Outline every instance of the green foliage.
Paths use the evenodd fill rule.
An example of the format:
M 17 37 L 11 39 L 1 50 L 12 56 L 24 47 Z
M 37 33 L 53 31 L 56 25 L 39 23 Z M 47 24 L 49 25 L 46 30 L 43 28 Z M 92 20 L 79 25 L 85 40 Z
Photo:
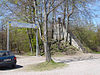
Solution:
M 93 51 L 88 47 L 84 46 L 85 50 L 86 49 L 85 53 L 92 53 Z
M 100 41 L 98 41 L 100 39 L 98 38 L 96 30 L 94 29 L 95 27 L 93 26 L 90 27 L 90 26 L 88 27 L 87 26 L 85 27 L 86 26 L 82 27 L 80 26 L 80 27 L 76 27 L 74 28 L 73 32 L 81 42 L 81 43 L 83 43 L 86 48 L 88 52 L 89 51 L 90 52 L 91 51 L 91 48 L 93 51 L 96 51 L 96 50 L 99 44 L 100 44 Z M 86 47 L 89 47 L 89 48 Z M 90 49 L 89 49 L 90 48 Z
M 19 3 L 18 2 L 18 0 L 15 0 L 15 4 Z
M 72 55 L 76 54 L 79 50 L 76 48 L 72 46 L 71 46 L 67 43 L 61 42 L 58 46 L 58 43 L 52 44 L 51 47 L 51 51 L 52 55 L 56 54 L 57 52 L 60 53 L 58 52 L 63 53 L 66 55 Z
M 27 29 L 25 28 L 14 28 L 10 27 L 10 41 L 11 47 L 10 45 L 11 50 L 16 51 L 26 52 L 30 52 L 29 39 L 27 32 Z M 32 34 L 33 32 L 33 39 L 31 40 L 33 49 L 34 51 L 32 52 L 35 52 L 36 40 L 35 32 L 33 30 Z
M 11 28 L 10 31 L 10 42 L 12 45 L 11 50 L 15 50 L 16 49 L 22 51 L 28 51 L 29 49 L 28 36 L 26 32 L 26 29 L 22 28 Z
M 100 54 L 100 52 L 94 52 L 92 53 L 99 54 Z

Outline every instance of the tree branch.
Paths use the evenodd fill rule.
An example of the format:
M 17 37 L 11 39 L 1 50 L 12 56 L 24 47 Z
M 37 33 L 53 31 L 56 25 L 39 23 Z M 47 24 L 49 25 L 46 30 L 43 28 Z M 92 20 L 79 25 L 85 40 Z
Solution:
M 48 15 L 54 10 L 62 4 L 65 0 L 62 1 L 52 9 L 46 14 Z
M 72 10 L 69 14 L 68 12 L 68 16 L 71 16 L 73 14 L 75 6 L 74 4 L 74 0 L 72 0 Z
M 17 14 L 5 3 L 5 4 L 11 12 L 18 16 L 21 16 Z

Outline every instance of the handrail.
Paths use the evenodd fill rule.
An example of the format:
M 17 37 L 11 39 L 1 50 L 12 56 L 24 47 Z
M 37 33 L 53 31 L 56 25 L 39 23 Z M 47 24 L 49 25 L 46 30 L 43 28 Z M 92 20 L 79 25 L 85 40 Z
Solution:
M 77 37 L 70 31 L 69 33 L 71 36 L 77 43 L 83 51 L 84 53 L 85 51 L 85 49 L 83 45 Z

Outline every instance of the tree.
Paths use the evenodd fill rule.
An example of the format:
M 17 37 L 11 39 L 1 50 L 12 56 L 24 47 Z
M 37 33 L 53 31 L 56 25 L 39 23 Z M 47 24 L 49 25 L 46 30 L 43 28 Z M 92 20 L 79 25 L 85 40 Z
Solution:
M 48 26 L 50 25 L 49 22 L 51 20 L 51 16 L 55 17 L 56 18 L 53 18 L 53 24 L 56 19 L 57 16 L 58 18 L 58 13 L 56 12 L 59 12 L 62 16 L 62 11 L 63 13 L 63 23 L 66 28 L 66 34 L 67 32 L 66 40 L 68 40 L 68 33 L 72 32 L 71 31 L 71 27 L 72 23 L 70 22 L 71 18 L 72 20 L 76 20 L 76 17 L 81 18 L 81 15 L 78 15 L 81 13 L 78 13 L 81 12 L 83 14 L 84 11 L 79 9 L 81 6 L 81 9 L 84 8 L 85 12 L 84 16 L 87 17 L 86 13 L 86 9 L 85 6 L 90 2 L 88 2 L 85 0 L 79 1 L 81 0 L 40 0 L 42 1 L 38 0 L 18 0 L 16 1 L 12 0 L 8 0 L 11 5 L 7 4 L 9 3 L 4 3 L 4 4 L 7 8 L 9 10 L 13 13 L 10 14 L 14 14 L 14 17 L 16 17 L 17 21 L 22 21 L 30 23 L 36 23 L 36 21 L 39 25 L 39 29 L 40 37 L 42 40 L 44 44 L 44 48 L 46 57 L 46 61 L 49 62 L 51 61 L 50 48 L 50 44 L 51 44 L 48 39 Z M 34 34 L 35 36 L 34 31 L 36 30 L 32 29 L 27 29 L 27 33 L 29 38 L 30 48 L 32 53 L 33 41 L 32 41 Z M 55 9 L 58 8 L 62 7 L 63 5 L 63 11 L 60 9 Z M 70 37 L 70 45 L 71 43 L 71 35 Z M 57 15 L 55 16 L 55 12 Z M 78 12 L 76 11 L 80 11 Z M 52 31 L 53 33 L 53 30 Z
M 40 23 L 39 16 L 36 12 L 37 6 L 38 5 L 39 6 L 40 5 L 41 6 L 42 5 L 42 1 L 39 2 L 38 0 L 29 0 L 31 1 L 27 0 L 26 1 L 20 0 L 15 1 L 11 0 L 7 0 L 11 3 L 9 4 L 15 4 L 11 6 L 10 6 L 7 1 L 6 3 L 4 2 L 5 5 L 8 9 L 9 10 L 16 16 L 14 17 L 18 17 L 16 18 L 20 20 L 18 21 L 24 21 L 30 23 L 35 23 L 35 22 L 37 18 L 38 23 L 39 21 Z M 47 35 L 48 29 L 48 17 L 50 13 L 64 2 L 64 0 L 60 2 L 54 7 L 51 9 L 50 9 L 52 6 L 53 3 L 54 5 L 54 2 L 51 4 L 51 2 L 46 0 L 43 1 L 44 8 L 43 9 L 45 10 L 40 12 L 44 12 L 44 19 L 43 17 L 44 21 L 44 39 L 45 37 L 44 41 L 44 45 L 46 57 L 46 61 L 49 61 L 47 62 L 51 61 L 50 51 L 48 45 L 48 33 Z M 29 35 L 29 32 L 33 32 L 31 30 L 27 30 L 30 42 L 30 47 L 32 52 L 32 47 L 31 40 L 32 38 L 30 37 L 34 35 Z M 37 2 L 37 5 L 36 4 Z M 15 7 L 12 7 L 13 6 Z
M 9 0 L 10 3 L 15 5 L 14 6 L 13 8 L 9 5 L 6 3 L 5 2 L 6 7 L 13 13 L 11 14 L 14 14 L 16 18 L 17 16 L 17 22 L 19 18 L 19 21 L 22 21 L 30 23 L 35 23 L 35 14 L 36 16 L 35 9 L 36 9 L 35 4 L 33 1 L 34 0 L 27 1 L 29 0 L 25 1 L 19 0 L 21 1 L 17 0 L 18 1 Z M 33 29 L 27 29 L 27 33 L 29 38 L 29 42 L 30 46 L 31 54 L 33 54 L 33 45 L 32 47 L 33 43 L 32 45 L 33 41 L 32 41 L 35 30 Z M 24 4 L 20 6 L 20 3 Z M 15 8 L 17 10 L 15 13 Z
M 44 42 L 44 46 L 46 58 L 46 61 L 49 62 L 51 61 L 51 57 L 50 50 L 48 43 L 48 17 L 50 13 L 64 2 L 64 0 L 59 3 L 54 7 L 50 10 L 51 5 L 50 7 L 50 1 L 47 3 L 48 0 L 43 0 L 44 6 L 44 39 L 45 37 Z M 51 4 L 53 4 L 52 2 Z
M 93 2 L 93 0 L 88 1 L 86 0 L 81 0 L 83 1 L 77 0 L 66 0 L 64 4 L 63 5 L 63 10 L 64 8 L 63 15 L 63 23 L 66 28 L 67 38 L 66 36 L 66 41 L 68 41 L 68 36 L 69 38 L 68 34 L 70 34 L 70 46 L 71 44 L 71 36 L 70 31 L 71 33 L 71 27 L 72 23 L 70 22 L 73 22 L 74 26 L 76 24 L 76 20 L 77 20 L 81 17 L 83 16 L 82 21 L 84 18 L 88 21 L 91 21 L 91 17 L 95 14 L 91 14 L 90 11 L 93 12 L 86 6 L 92 3 L 90 2 Z M 77 21 L 77 26 L 80 22 L 81 21 Z

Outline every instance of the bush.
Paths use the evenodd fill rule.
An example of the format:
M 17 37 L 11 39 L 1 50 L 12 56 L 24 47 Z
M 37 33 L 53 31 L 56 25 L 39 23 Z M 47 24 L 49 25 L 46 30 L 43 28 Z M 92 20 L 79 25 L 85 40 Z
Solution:
M 78 49 L 73 46 L 71 46 L 67 43 L 60 42 L 59 46 L 58 47 L 58 43 L 51 45 L 51 53 L 53 56 L 56 52 L 60 52 L 63 53 L 67 55 L 72 55 L 77 53 L 77 51 L 80 51 Z

